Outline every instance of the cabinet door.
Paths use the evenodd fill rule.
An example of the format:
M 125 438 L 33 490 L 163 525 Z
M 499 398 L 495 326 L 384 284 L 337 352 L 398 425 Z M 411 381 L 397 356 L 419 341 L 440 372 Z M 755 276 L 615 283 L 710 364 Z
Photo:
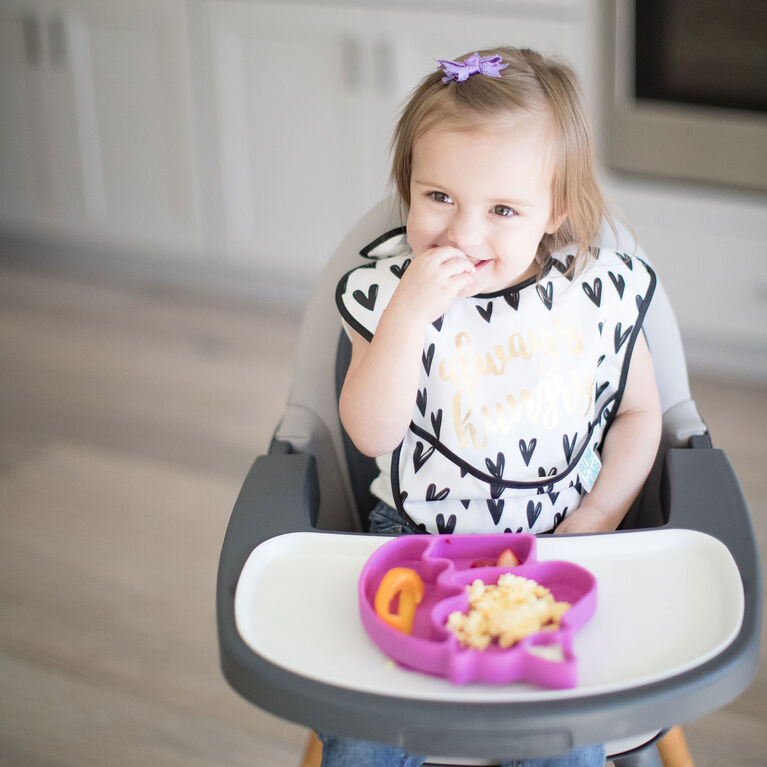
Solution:
M 363 15 L 351 8 L 338 9 L 288 3 L 234 2 L 223 0 L 209 4 L 211 47 L 228 256 L 236 263 L 253 268 L 265 278 L 294 274 L 305 284 L 317 275 L 345 229 L 363 212 L 365 179 L 364 91 L 368 73 Z
M 198 196 L 186 25 L 185 0 L 102 2 L 95 0 L 14 0 L 0 9 L 0 215 L 6 221 L 39 232 L 69 235 L 110 247 L 132 248 L 148 253 L 189 253 L 199 248 Z
M 81 159 L 81 140 L 76 110 L 76 89 L 75 74 L 64 45 L 67 21 L 56 6 L 46 3 L 13 1 L 0 8 L 0 216 L 7 225 L 32 228 L 49 233 L 79 230 L 85 213 Z
M 0 10 L 0 216 L 6 221 L 15 221 L 26 211 L 39 207 L 42 196 L 42 171 L 40 153 L 35 149 L 41 142 L 35 133 L 40 123 L 39 80 L 39 68 L 42 55 L 42 42 L 39 24 L 33 14 L 21 8 L 2 6 Z
M 87 136 L 85 161 L 88 177 L 94 228 L 108 242 L 129 244 L 147 252 L 165 255 L 194 253 L 200 248 L 199 199 L 186 10 L 185 0 L 128 0 L 104 3 L 93 0 L 77 0 L 70 12 L 82 21 L 77 39 L 71 42 L 81 93 L 78 113 Z

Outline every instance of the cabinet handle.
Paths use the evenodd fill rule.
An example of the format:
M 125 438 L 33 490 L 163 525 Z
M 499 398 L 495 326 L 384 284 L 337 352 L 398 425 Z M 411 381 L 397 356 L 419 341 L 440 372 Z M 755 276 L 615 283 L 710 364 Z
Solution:
M 348 90 L 355 92 L 360 88 L 362 80 L 362 55 L 360 43 L 349 36 L 345 36 L 342 42 L 342 53 L 343 81 Z
M 57 15 L 48 21 L 48 33 L 49 55 L 51 64 L 55 69 L 59 69 L 63 67 L 66 61 L 67 52 L 65 28 L 61 16 Z
M 387 40 L 378 40 L 375 44 L 374 49 L 375 71 L 375 88 L 377 93 L 382 96 L 388 96 L 393 90 L 393 83 L 396 77 L 395 66 L 395 58 L 393 48 L 391 42 Z
M 40 26 L 36 17 L 31 12 L 23 16 L 22 22 L 25 56 L 27 65 L 31 67 L 36 67 L 40 64 L 42 49 L 42 43 Z

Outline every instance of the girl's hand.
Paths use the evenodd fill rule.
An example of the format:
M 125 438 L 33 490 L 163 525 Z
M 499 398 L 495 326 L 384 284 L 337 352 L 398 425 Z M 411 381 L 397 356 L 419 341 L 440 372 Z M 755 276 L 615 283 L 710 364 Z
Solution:
M 352 330 L 352 357 L 341 394 L 339 406 L 342 422 L 347 432 L 359 450 L 368 456 L 380 456 L 395 449 L 402 440 L 411 421 L 418 386 L 426 327 L 445 313 L 453 300 L 471 285 L 475 269 L 470 259 L 461 251 L 451 247 L 437 247 L 414 257 L 401 279 L 379 322 L 373 338 L 369 343 Z
M 471 261 L 461 250 L 448 246 L 432 248 L 413 258 L 391 299 L 398 311 L 407 312 L 410 317 L 422 319 L 424 325 L 435 321 L 445 313 L 454 299 L 471 284 L 475 270 Z
M 566 517 L 554 530 L 554 534 L 570 534 L 604 532 L 613 532 L 616 528 L 616 520 L 591 504 L 587 496 L 578 508 Z

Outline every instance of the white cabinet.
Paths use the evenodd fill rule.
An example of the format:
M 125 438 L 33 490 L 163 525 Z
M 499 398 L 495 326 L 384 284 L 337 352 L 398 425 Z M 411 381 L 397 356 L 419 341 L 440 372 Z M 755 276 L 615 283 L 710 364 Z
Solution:
M 199 249 L 199 193 L 196 167 L 188 39 L 186 31 L 186 4 L 183 0 L 102 2 L 95 0 L 12 0 L 0 9 L 0 217 L 8 225 L 127 247 L 143 252 L 188 253 Z
M 383 3 L 253 0 L 6 0 L 0 5 L 0 226 L 104 246 L 124 259 L 153 256 L 158 264 L 177 254 L 195 258 L 219 273 L 252 274 L 263 286 L 291 280 L 304 287 L 314 279 L 344 231 L 387 191 L 389 141 L 399 110 L 416 82 L 436 65 L 434 60 L 500 44 L 526 44 L 579 60 L 582 22 L 576 6 L 564 0 L 536 4 L 443 2 Z
M 227 256 L 239 266 L 247 265 L 266 277 L 298 273 L 297 280 L 306 279 L 303 269 L 314 274 L 350 218 L 364 209 L 365 178 L 368 174 L 365 127 L 368 80 L 364 55 L 364 15 L 353 9 L 340 10 L 289 4 L 246 2 L 210 2 L 209 13 L 214 100 L 215 98 Z
M 148 249 L 166 248 L 172 253 L 190 253 L 199 247 L 199 193 L 192 99 L 191 69 L 185 0 L 125 0 L 119 3 L 94 1 L 79 4 L 85 38 L 80 46 L 83 77 L 89 77 L 82 113 L 91 133 L 88 139 L 93 150 L 90 157 L 94 213 L 105 236 L 129 243 L 137 241 Z
M 467 12 L 440 7 L 440 12 L 380 6 L 376 8 L 340 3 L 261 2 L 256 0 L 210 0 L 208 17 L 224 211 L 226 253 L 235 264 L 246 265 L 269 279 L 287 275 L 298 281 L 312 281 L 349 225 L 385 194 L 388 175 L 388 145 L 399 110 L 417 81 L 436 66 L 434 59 L 456 56 L 482 46 L 523 43 L 578 58 L 578 24 L 564 12 L 561 19 L 544 7 L 539 18 L 528 10 L 520 18 L 496 4 L 493 13 Z
M 11 2 L 0 7 L 0 217 L 28 227 L 75 230 L 85 216 L 84 186 L 76 109 L 77 97 L 75 76 L 65 42 L 68 31 L 60 9 L 49 5 Z

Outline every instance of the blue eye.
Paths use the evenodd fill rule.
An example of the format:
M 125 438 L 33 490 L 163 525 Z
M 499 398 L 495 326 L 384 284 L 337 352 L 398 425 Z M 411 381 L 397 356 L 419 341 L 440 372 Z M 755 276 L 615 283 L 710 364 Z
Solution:
M 452 202 L 451 198 L 446 194 L 442 192 L 435 191 L 427 193 L 429 197 L 437 202 L 450 204 Z
M 494 214 L 504 217 L 511 217 L 517 215 L 516 211 L 508 206 L 504 205 L 496 205 L 493 209 Z

